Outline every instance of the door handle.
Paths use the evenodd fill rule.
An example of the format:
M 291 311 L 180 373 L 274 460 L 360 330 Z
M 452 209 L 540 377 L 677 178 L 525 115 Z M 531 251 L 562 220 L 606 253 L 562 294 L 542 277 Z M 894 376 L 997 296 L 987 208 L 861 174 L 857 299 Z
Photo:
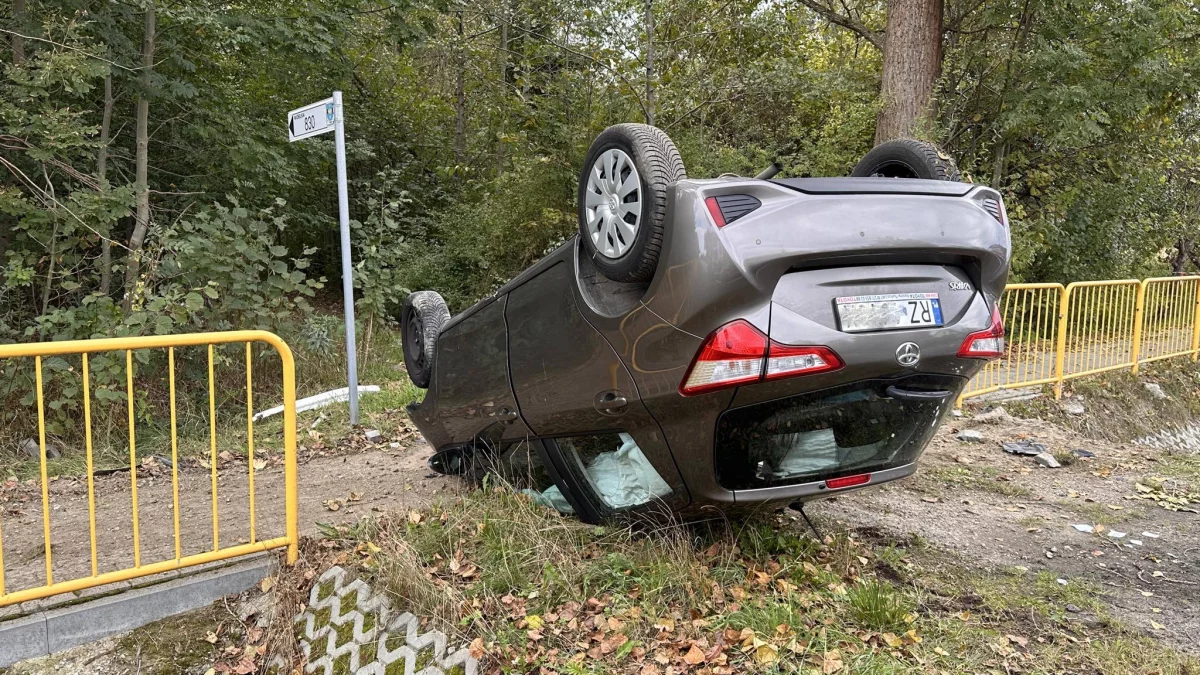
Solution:
M 629 403 L 627 398 L 619 392 L 615 391 L 606 391 L 597 395 L 594 402 L 595 409 L 602 414 L 609 415 L 619 415 L 624 413 L 628 408 Z

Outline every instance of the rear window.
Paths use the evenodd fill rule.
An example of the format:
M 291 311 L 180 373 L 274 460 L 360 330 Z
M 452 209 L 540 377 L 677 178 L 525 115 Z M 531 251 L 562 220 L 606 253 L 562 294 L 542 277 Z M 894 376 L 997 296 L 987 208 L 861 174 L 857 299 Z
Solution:
M 901 466 L 916 461 L 942 418 L 950 409 L 964 382 L 961 378 L 934 378 L 924 376 L 890 381 L 869 381 L 729 410 L 718 421 L 715 463 L 718 481 L 725 489 L 740 490 L 804 483 Z

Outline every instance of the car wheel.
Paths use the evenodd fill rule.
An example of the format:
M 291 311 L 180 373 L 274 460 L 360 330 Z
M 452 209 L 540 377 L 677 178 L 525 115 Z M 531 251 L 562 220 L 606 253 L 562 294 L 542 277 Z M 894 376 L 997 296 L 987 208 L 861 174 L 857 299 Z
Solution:
M 602 274 L 611 280 L 623 282 L 645 282 L 652 278 L 661 252 L 666 216 L 667 189 L 670 184 L 687 176 L 676 146 L 662 130 L 643 124 L 619 124 L 604 130 L 596 139 L 588 151 L 578 185 L 578 217 L 581 240 L 588 255 Z
M 405 365 L 410 378 L 417 387 L 426 388 L 430 385 L 438 334 L 451 317 L 448 308 L 442 297 L 434 291 L 420 291 L 409 294 L 404 303 L 401 316 L 402 341 Z
M 876 177 L 909 178 L 955 181 L 961 180 L 961 175 L 953 159 L 931 143 L 912 139 L 897 139 L 880 144 L 867 153 L 855 167 L 851 175 L 855 177 Z

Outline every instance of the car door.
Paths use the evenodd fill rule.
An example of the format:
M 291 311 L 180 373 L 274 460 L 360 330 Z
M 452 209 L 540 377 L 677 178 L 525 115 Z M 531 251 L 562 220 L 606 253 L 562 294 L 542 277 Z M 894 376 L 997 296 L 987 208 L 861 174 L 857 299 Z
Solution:
M 641 401 L 634 380 L 611 346 L 585 319 L 575 304 L 573 270 L 565 260 L 510 290 L 505 313 L 508 330 L 510 376 L 521 414 L 535 436 L 542 438 L 549 457 L 567 481 L 569 488 L 594 507 L 593 516 L 665 502 L 676 506 L 688 503 L 688 495 L 659 427 Z
M 472 438 L 489 442 L 529 437 L 530 431 L 521 418 L 510 381 L 507 355 L 508 349 L 504 318 L 506 297 L 502 295 L 487 303 L 469 310 L 469 315 L 459 317 L 442 331 L 438 339 L 438 361 L 435 365 L 435 378 L 440 414 L 450 438 L 467 440 Z M 457 367 L 449 367 L 452 361 Z

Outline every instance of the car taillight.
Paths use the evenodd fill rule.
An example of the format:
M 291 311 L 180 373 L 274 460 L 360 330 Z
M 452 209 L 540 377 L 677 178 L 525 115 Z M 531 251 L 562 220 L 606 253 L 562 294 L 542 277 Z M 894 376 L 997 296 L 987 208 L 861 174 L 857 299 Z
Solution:
M 972 333 L 967 336 L 957 354 L 958 358 L 972 358 L 995 359 L 1002 357 L 1004 352 L 1004 338 L 1005 334 L 1002 319 L 998 307 L 993 307 L 990 326 L 986 330 Z
M 736 320 L 720 328 L 709 336 L 696 356 L 680 389 L 680 393 L 687 395 L 695 394 L 744 383 L 759 381 L 763 373 L 763 364 L 768 342 L 767 336 L 744 320 Z
M 773 379 L 831 371 L 843 367 L 843 362 L 830 348 L 819 346 L 791 346 L 768 340 L 766 335 L 746 321 L 739 319 L 721 327 L 707 338 L 696 356 L 679 388 L 681 395 L 689 396 L 719 389 Z
M 835 370 L 843 366 L 841 359 L 831 349 L 821 346 L 798 346 L 784 345 L 772 340 L 769 349 L 765 378 L 769 380 L 804 374 L 812 374 Z
M 839 489 L 867 484 L 870 480 L 871 476 L 870 472 L 865 474 L 861 474 L 825 480 L 825 486 L 830 489 Z
M 1000 194 L 990 189 L 979 189 L 971 198 L 982 208 L 998 222 L 1007 227 L 1007 214 Z
M 715 223 L 719 228 L 731 223 L 759 208 L 763 204 L 760 200 L 750 195 L 739 194 L 706 197 L 705 202 L 706 206 Z

